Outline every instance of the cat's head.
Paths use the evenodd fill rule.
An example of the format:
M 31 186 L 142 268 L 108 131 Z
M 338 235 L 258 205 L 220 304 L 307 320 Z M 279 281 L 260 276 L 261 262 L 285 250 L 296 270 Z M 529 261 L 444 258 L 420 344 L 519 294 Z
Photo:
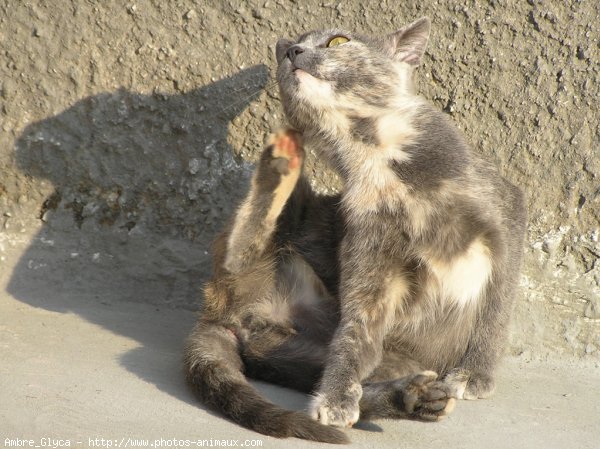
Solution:
M 426 18 L 421 18 L 396 32 L 385 36 L 371 37 L 340 30 L 312 31 L 301 36 L 295 41 L 283 39 L 277 43 L 276 50 L 278 65 L 277 77 L 285 111 L 292 125 L 305 132 L 318 132 L 335 124 L 325 122 L 335 120 L 336 114 L 367 116 L 393 106 L 412 93 L 412 71 L 421 61 L 429 37 L 430 21 Z

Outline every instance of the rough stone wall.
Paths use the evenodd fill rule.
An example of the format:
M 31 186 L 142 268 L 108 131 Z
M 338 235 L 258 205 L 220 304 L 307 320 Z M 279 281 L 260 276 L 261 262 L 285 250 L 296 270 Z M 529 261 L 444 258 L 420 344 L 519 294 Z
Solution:
M 522 288 L 511 329 L 511 351 L 524 357 L 541 357 L 553 353 L 600 359 L 600 127 L 599 123 L 600 83 L 600 3 L 595 1 L 529 0 L 442 2 L 431 0 L 397 2 L 253 0 L 212 2 L 140 0 L 91 2 L 59 0 L 53 2 L 4 0 L 0 4 L 0 173 L 0 252 L 32 231 L 36 232 L 14 269 L 27 273 L 28 285 L 8 285 L 23 300 L 46 306 L 48 288 L 56 284 L 101 298 L 109 296 L 193 308 L 199 304 L 198 287 L 209 272 L 209 243 L 246 189 L 248 175 L 266 134 L 283 122 L 274 76 L 273 45 L 279 37 L 292 37 L 311 29 L 335 26 L 374 34 L 390 32 L 422 15 L 432 18 L 433 30 L 424 65 L 416 72 L 421 93 L 450 115 L 476 149 L 496 162 L 503 174 L 527 191 L 530 218 Z M 334 190 L 337 182 L 312 153 L 307 169 L 321 188 Z

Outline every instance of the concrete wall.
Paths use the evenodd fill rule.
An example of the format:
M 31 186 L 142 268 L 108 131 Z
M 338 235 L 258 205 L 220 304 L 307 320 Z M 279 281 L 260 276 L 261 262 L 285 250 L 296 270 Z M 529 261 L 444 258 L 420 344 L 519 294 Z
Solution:
M 504 174 L 527 191 L 530 220 L 522 288 L 512 325 L 510 351 L 525 358 L 542 358 L 550 354 L 600 359 L 600 204 L 599 45 L 600 3 L 593 1 L 501 1 L 438 2 L 433 0 L 368 2 L 262 0 L 258 1 L 166 2 L 145 0 L 88 2 L 60 0 L 51 2 L 6 0 L 0 3 L 0 210 L 2 264 L 20 272 L 8 288 L 20 300 L 53 309 L 65 308 L 49 299 L 65 288 L 100 301 L 124 299 L 196 309 L 200 300 L 198 289 L 210 270 L 209 244 L 246 188 L 248 175 L 268 132 L 283 123 L 274 76 L 273 45 L 279 37 L 292 37 L 310 29 L 334 26 L 375 34 L 389 32 L 425 14 L 433 20 L 433 31 L 424 64 L 417 72 L 420 91 L 440 108 L 448 112 L 476 149 L 496 162 Z M 322 189 L 334 189 L 337 182 L 312 153 L 307 169 Z

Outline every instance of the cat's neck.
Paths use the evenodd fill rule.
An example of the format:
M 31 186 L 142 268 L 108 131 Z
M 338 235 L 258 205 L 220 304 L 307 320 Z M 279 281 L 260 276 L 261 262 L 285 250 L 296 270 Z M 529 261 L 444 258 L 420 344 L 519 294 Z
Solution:
M 385 167 L 392 161 L 402 162 L 410 156 L 402 148 L 413 143 L 419 132 L 414 125 L 414 119 L 425 100 L 418 96 L 411 95 L 394 99 L 386 108 L 375 106 L 357 109 L 349 105 L 344 108 L 326 109 L 320 110 L 319 123 L 312 127 L 308 127 L 304 132 L 308 144 L 317 150 L 337 170 L 347 187 L 353 184 L 366 176 L 375 180 L 386 172 Z

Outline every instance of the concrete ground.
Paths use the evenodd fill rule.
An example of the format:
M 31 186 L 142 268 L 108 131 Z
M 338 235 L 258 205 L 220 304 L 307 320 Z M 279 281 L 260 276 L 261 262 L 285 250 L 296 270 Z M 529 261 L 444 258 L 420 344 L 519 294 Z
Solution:
M 199 405 L 184 383 L 181 367 L 182 344 L 194 321 L 193 312 L 119 300 L 114 291 L 85 293 L 68 288 L 68 282 L 48 282 L 48 287 L 33 294 L 30 273 L 16 268 L 5 257 L 0 267 L 0 446 L 8 447 L 29 439 L 34 445 L 56 447 L 67 442 L 76 447 L 142 447 L 163 439 L 153 446 L 173 447 L 189 442 L 191 447 L 199 440 L 238 440 L 238 445 L 272 448 L 287 447 L 316 447 L 317 443 L 294 440 L 278 440 L 243 429 Z M 353 442 L 351 447 L 450 448 L 522 448 L 591 449 L 600 447 L 600 366 L 565 360 L 542 363 L 508 358 L 500 371 L 496 396 L 488 400 L 460 402 L 449 419 L 435 424 L 406 421 L 363 423 L 348 432 Z M 260 389 L 274 401 L 288 408 L 303 409 L 307 403 L 307 396 L 257 382 Z

